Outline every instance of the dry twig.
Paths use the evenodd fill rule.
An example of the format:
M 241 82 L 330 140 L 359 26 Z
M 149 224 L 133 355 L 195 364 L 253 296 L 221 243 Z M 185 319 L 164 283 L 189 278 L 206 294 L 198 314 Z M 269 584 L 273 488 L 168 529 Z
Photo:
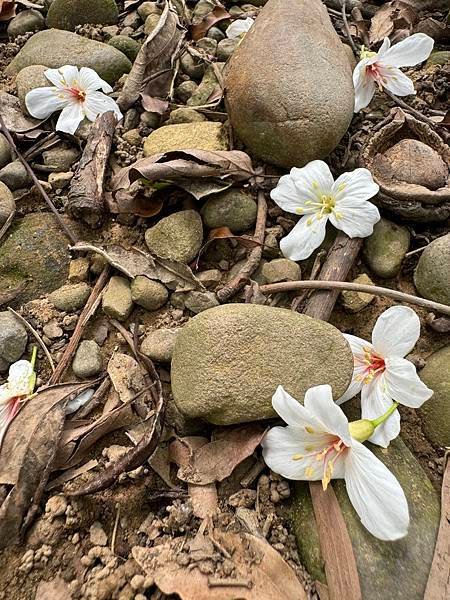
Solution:
M 25 318 L 18 313 L 9 306 L 8 309 L 32 334 L 43 351 L 48 361 L 53 372 L 55 371 L 55 366 L 52 358 L 46 346 L 41 337 L 38 333 Z
M 357 48 L 352 37 L 349 26 L 347 17 L 346 8 L 347 0 L 342 0 L 342 8 L 341 10 L 344 28 L 346 35 L 354 54 L 357 59 L 359 58 L 359 53 Z

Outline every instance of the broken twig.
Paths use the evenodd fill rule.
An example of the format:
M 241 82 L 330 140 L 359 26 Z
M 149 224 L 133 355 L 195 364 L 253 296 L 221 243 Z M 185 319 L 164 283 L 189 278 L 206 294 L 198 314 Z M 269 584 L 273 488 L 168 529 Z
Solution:
M 10 307 L 8 307 L 8 310 L 28 329 L 32 334 L 43 351 L 48 361 L 53 372 L 55 371 L 55 366 L 52 358 L 45 344 L 42 339 L 38 333 L 25 318 L 18 313 Z

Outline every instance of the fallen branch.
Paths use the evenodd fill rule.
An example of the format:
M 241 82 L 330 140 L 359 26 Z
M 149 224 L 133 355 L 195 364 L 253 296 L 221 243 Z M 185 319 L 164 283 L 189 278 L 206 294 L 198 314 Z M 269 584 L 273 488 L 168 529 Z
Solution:
M 419 111 L 415 109 L 408 104 L 400 98 L 395 95 L 385 88 L 384 87 L 384 92 L 399 106 L 416 117 L 416 118 L 434 128 L 436 127 L 436 123 L 424 115 Z
M 267 211 L 267 204 L 264 191 L 258 191 L 258 204 L 257 219 L 255 228 L 254 239 L 258 244 L 250 251 L 246 262 L 240 272 L 229 282 L 221 289 L 217 293 L 218 300 L 222 303 L 228 300 L 242 288 L 243 288 L 250 278 L 254 271 L 258 268 L 261 258 L 263 249 Z
M 24 166 L 28 174 L 42 196 L 61 227 L 73 244 L 76 244 L 78 240 L 77 237 L 64 221 L 38 179 L 26 160 L 18 150 L 14 141 L 5 123 L 1 114 L 0 115 L 0 128 L 7 140 L 10 146 Z
M 103 221 L 106 210 L 104 200 L 104 180 L 117 120 L 113 112 L 109 111 L 98 117 L 93 125 L 77 170 L 71 181 L 66 207 L 67 212 L 76 219 L 80 219 L 92 227 L 99 227 Z
M 342 290 L 358 292 L 388 297 L 398 301 L 416 305 L 434 311 L 450 316 L 450 306 L 435 302 L 419 297 L 387 288 L 377 286 L 358 284 L 339 281 L 331 281 L 317 280 L 315 281 L 292 281 L 272 284 L 262 285 L 259 289 L 262 293 L 267 294 L 292 291 L 302 289 L 310 289 L 333 290 L 337 294 Z

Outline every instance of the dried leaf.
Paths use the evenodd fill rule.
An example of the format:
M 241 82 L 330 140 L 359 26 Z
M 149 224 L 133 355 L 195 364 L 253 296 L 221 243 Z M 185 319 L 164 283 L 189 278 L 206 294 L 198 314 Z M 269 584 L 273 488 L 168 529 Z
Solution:
M 243 246 L 247 248 L 253 248 L 262 245 L 254 237 L 246 235 L 234 235 L 228 227 L 221 227 L 219 228 L 213 229 L 209 232 L 208 239 L 202 247 L 199 252 L 196 262 L 196 269 L 198 266 L 199 262 L 202 255 L 205 251 L 214 241 L 227 239 L 234 240 Z
M 99 463 L 97 459 L 92 459 L 79 467 L 68 469 L 61 474 L 57 477 L 51 480 L 46 487 L 46 492 L 56 488 L 97 467 Z
M 133 557 L 145 573 L 154 577 L 156 585 L 165 595 L 178 594 L 182 600 L 197 600 L 201 599 L 216 600 L 229 600 L 234 597 L 243 600 L 306 600 L 306 593 L 293 570 L 277 551 L 272 548 L 266 540 L 245 533 L 239 534 L 215 531 L 213 537 L 230 556 L 235 566 L 235 572 L 229 580 L 230 586 L 226 586 L 226 580 L 221 580 L 220 585 L 214 586 L 214 579 L 202 573 L 196 568 L 180 566 L 176 561 L 176 556 L 180 549 L 180 541 L 175 539 L 163 545 L 147 548 L 136 546 L 132 549 Z M 239 581 L 243 586 L 235 586 Z
M 144 252 L 135 248 L 128 249 L 118 246 L 113 246 L 109 247 L 105 250 L 99 247 L 82 243 L 72 246 L 72 250 L 79 251 L 92 251 L 97 253 L 104 257 L 113 267 L 122 272 L 131 279 L 139 275 L 143 275 L 151 279 L 160 281 L 166 285 L 169 289 L 178 291 L 205 290 L 204 286 L 194 275 L 192 271 L 187 265 L 168 259 L 164 259 Z
M 179 479 L 191 483 L 204 485 L 223 480 L 230 475 L 240 463 L 252 454 L 261 441 L 266 431 L 262 426 L 254 424 L 226 430 L 220 438 L 193 450 L 189 461 L 180 467 L 177 475 Z
M 220 5 L 216 5 L 212 11 L 203 17 L 201 21 L 195 24 L 190 27 L 190 32 L 193 40 L 196 41 L 204 37 L 211 27 L 223 20 L 231 18 L 231 16 L 224 7 Z
M 167 100 L 174 75 L 174 67 L 176 58 L 185 34 L 185 29 L 181 26 L 177 12 L 170 6 L 170 2 L 166 2 L 162 14 L 156 27 L 147 38 L 141 48 L 128 75 L 122 91 L 118 99 L 118 103 L 122 110 L 126 110 L 136 102 L 141 94 L 146 97 L 146 103 L 151 96 L 160 100 Z
M 125 403 L 132 401 L 135 397 L 137 393 L 142 391 L 147 387 L 146 374 L 137 361 L 129 355 L 117 352 L 115 352 L 108 363 L 107 371 L 114 388 L 118 394 L 121 401 Z
M 416 12 L 408 3 L 401 0 L 394 0 L 384 4 L 371 19 L 371 25 L 369 33 L 371 45 L 381 41 L 386 37 L 389 37 L 396 29 L 408 29 L 410 32 L 419 18 Z
M 0 92 L 0 112 L 7 128 L 10 132 L 19 133 L 27 132 L 39 126 L 44 121 L 27 116 L 22 112 L 18 98 L 5 92 Z
M 16 11 L 17 7 L 14 0 L 0 0 L 0 22 L 5 22 L 10 20 L 16 15 Z

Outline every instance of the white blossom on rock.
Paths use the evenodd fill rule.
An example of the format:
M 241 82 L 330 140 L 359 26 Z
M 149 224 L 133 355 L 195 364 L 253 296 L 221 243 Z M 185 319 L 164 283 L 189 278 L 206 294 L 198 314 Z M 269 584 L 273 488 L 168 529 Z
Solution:
M 344 334 L 351 348 L 354 358 L 354 370 L 351 384 L 346 392 L 337 402 L 341 404 L 361 392 L 361 410 L 363 419 L 374 419 L 388 410 L 394 402 L 417 409 L 434 394 L 418 377 L 415 366 L 404 358 L 412 350 L 420 336 L 420 321 L 417 315 L 412 309 L 402 306 L 393 306 L 379 316 L 372 332 L 372 343 L 352 335 Z M 389 418 L 375 430 L 369 441 L 386 448 L 391 441 L 397 437 L 400 431 L 400 415 L 396 409 Z
M 267 433 L 262 442 L 264 460 L 271 470 L 289 479 L 313 481 L 321 480 L 325 490 L 331 479 L 341 478 L 345 480 L 348 496 L 362 523 L 371 534 L 382 540 L 393 541 L 402 538 L 408 533 L 409 515 L 407 501 L 399 482 L 389 470 L 361 441 L 367 439 L 374 427 L 370 421 L 358 421 L 350 424 L 342 410 L 333 402 L 331 386 L 321 385 L 309 389 L 305 394 L 304 405 L 293 398 L 279 385 L 272 399 L 274 409 L 286 423 L 288 427 L 274 427 Z
M 414 66 L 422 62 L 428 58 L 433 48 L 434 40 L 424 33 L 417 33 L 399 42 L 391 47 L 390 40 L 386 37 L 378 52 L 371 52 L 363 49 L 360 61 L 355 68 L 353 75 L 353 79 L 355 90 L 355 106 L 354 111 L 358 112 L 369 105 L 377 87 L 381 90 L 384 88 L 397 96 L 406 96 L 416 93 L 412 81 L 400 69 L 401 67 Z
M 289 234 L 281 240 L 280 247 L 285 257 L 296 261 L 308 258 L 316 248 L 318 248 L 325 238 L 327 221 L 351 237 L 368 237 L 373 231 L 373 227 L 380 219 L 379 210 L 367 200 L 377 194 L 380 187 L 375 183 L 369 170 L 361 168 L 343 174 L 335 181 L 327 164 L 323 161 L 316 160 L 309 163 L 303 168 L 292 168 L 289 174 L 281 177 L 275 189 L 271 190 L 271 197 L 284 211 L 303 216 Z
M 10 366 L 9 371 L 8 379 L 6 383 L 0 386 L 0 448 L 9 425 L 19 410 L 21 401 L 33 392 L 35 381 L 35 374 L 33 364 L 26 360 L 20 360 Z
M 79 70 L 76 66 L 67 65 L 57 69 L 49 69 L 44 72 L 47 79 L 52 83 L 54 87 L 42 87 L 31 90 L 25 97 L 25 102 L 28 112 L 34 117 L 40 119 L 47 119 L 53 112 L 62 111 L 56 125 L 56 130 L 73 134 L 81 122 L 86 118 L 91 121 L 95 121 L 96 117 L 108 111 L 113 111 L 119 121 L 123 117 L 116 102 L 105 94 L 113 91 L 111 86 L 99 77 L 93 69 L 83 67 Z
M 235 39 L 243 37 L 250 29 L 253 26 L 254 20 L 249 17 L 245 19 L 238 19 L 233 22 L 225 31 L 227 38 L 231 39 Z

